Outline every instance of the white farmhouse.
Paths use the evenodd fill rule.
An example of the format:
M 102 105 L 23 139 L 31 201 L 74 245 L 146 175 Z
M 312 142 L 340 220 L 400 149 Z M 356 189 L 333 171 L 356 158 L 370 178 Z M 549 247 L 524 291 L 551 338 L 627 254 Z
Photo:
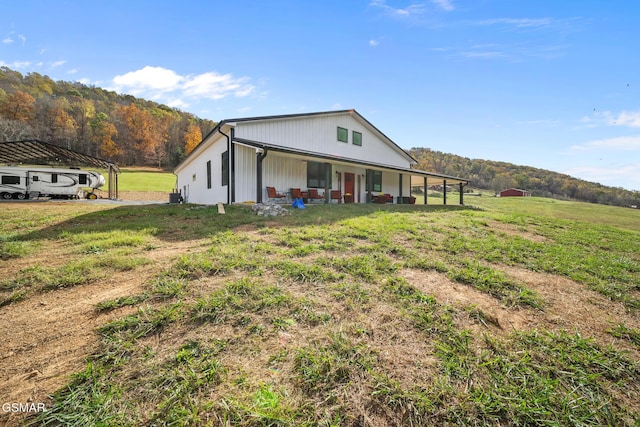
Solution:
M 200 204 L 265 202 L 274 196 L 273 190 L 286 197 L 277 200 L 290 200 L 300 190 L 305 198 L 318 195 L 317 202 L 364 203 L 373 201 L 403 203 L 414 203 L 415 199 L 411 197 L 411 187 L 438 185 L 446 186 L 459 185 L 461 205 L 464 186 L 468 180 L 412 169 L 418 162 L 362 116 L 354 110 L 335 111 L 222 120 L 174 171 L 177 176 L 177 186 L 185 202 Z

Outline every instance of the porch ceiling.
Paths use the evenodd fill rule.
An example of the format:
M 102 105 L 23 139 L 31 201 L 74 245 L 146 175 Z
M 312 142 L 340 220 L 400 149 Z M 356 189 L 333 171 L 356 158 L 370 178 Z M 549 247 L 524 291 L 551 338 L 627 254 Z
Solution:
M 469 184 L 468 180 L 462 178 L 444 175 L 415 169 L 395 167 L 382 164 L 372 163 L 356 159 L 351 159 L 317 153 L 302 151 L 270 144 L 242 139 L 234 139 L 235 142 L 252 147 L 277 152 L 281 155 L 288 157 L 297 158 L 303 161 L 327 161 L 333 164 L 340 165 L 351 166 L 355 165 L 375 170 L 388 171 L 405 174 L 411 176 L 411 186 L 423 186 L 425 176 L 427 179 L 427 185 L 443 185 L 446 180 L 446 185 L 465 184 Z

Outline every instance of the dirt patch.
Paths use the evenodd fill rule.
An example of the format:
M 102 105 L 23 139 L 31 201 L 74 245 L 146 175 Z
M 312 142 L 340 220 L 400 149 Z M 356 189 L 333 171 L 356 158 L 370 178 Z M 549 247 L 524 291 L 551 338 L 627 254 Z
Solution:
M 491 319 L 494 319 L 499 327 L 488 322 L 487 326 L 475 324 L 462 325 L 478 332 L 489 326 L 493 333 L 507 333 L 514 330 L 521 331 L 536 329 L 545 329 L 553 331 L 565 330 L 571 332 L 577 332 L 586 337 L 592 337 L 602 345 L 612 345 L 620 349 L 634 353 L 636 358 L 640 356 L 640 352 L 633 346 L 615 338 L 606 331 L 619 322 L 631 328 L 640 329 L 640 320 L 628 312 L 622 304 L 617 304 L 600 294 L 583 285 L 561 276 L 534 272 L 525 269 L 499 265 L 491 266 L 516 279 L 528 288 L 537 291 L 543 302 L 543 311 L 528 308 L 506 307 L 494 298 L 469 286 L 453 282 L 442 273 L 413 270 L 406 270 L 401 273 L 410 283 L 426 294 L 432 295 L 441 303 L 460 308 L 476 306 Z
M 117 273 L 92 284 L 31 295 L 25 300 L 0 308 L 0 326 L 3 332 L 3 338 L 0 342 L 0 394 L 2 402 L 42 402 L 49 406 L 49 395 L 69 382 L 71 374 L 84 369 L 87 356 L 95 352 L 100 344 L 96 329 L 108 322 L 123 315 L 121 310 L 108 313 L 98 313 L 95 309 L 99 302 L 141 293 L 147 281 L 158 273 L 158 265 L 168 264 L 179 255 L 195 250 L 203 244 L 202 239 L 184 242 L 164 243 L 152 251 L 145 252 L 145 256 L 155 263 L 130 271 Z M 0 425 L 17 425 L 19 418 L 0 415 Z
M 125 201 L 152 201 L 156 202 L 169 203 L 169 192 L 153 192 L 131 191 L 119 191 L 117 199 Z M 104 199 L 108 199 L 108 191 L 100 190 L 95 191 L 99 198 Z

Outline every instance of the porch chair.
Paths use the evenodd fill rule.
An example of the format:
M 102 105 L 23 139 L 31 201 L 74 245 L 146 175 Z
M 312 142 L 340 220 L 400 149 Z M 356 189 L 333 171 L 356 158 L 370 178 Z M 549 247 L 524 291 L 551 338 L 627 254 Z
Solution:
M 324 195 L 321 195 L 319 194 L 317 189 L 308 189 L 308 195 L 310 202 L 314 202 L 316 200 L 322 200 L 325 198 Z
M 297 198 L 301 198 L 303 197 L 300 188 L 291 188 L 290 190 L 291 198 L 295 200 Z
M 331 190 L 330 197 L 331 200 L 337 200 L 337 203 L 342 203 L 342 195 L 340 190 Z
M 274 199 L 286 199 L 287 195 L 284 193 L 276 191 L 275 187 L 273 187 L 267 186 L 267 195 L 269 199 L 269 200 Z

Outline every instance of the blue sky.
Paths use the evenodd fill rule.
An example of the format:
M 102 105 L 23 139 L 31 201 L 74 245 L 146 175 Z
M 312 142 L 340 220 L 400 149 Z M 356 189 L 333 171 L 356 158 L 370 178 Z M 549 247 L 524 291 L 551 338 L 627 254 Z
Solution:
M 76 81 L 161 102 L 210 120 L 354 108 L 403 148 L 424 147 L 472 158 L 495 160 L 553 170 L 602 184 L 640 190 L 640 4 L 634 0 L 534 0 L 331 0 L 139 1 L 3 0 L 0 18 L 0 64 L 25 74 L 35 71 L 57 80 Z

